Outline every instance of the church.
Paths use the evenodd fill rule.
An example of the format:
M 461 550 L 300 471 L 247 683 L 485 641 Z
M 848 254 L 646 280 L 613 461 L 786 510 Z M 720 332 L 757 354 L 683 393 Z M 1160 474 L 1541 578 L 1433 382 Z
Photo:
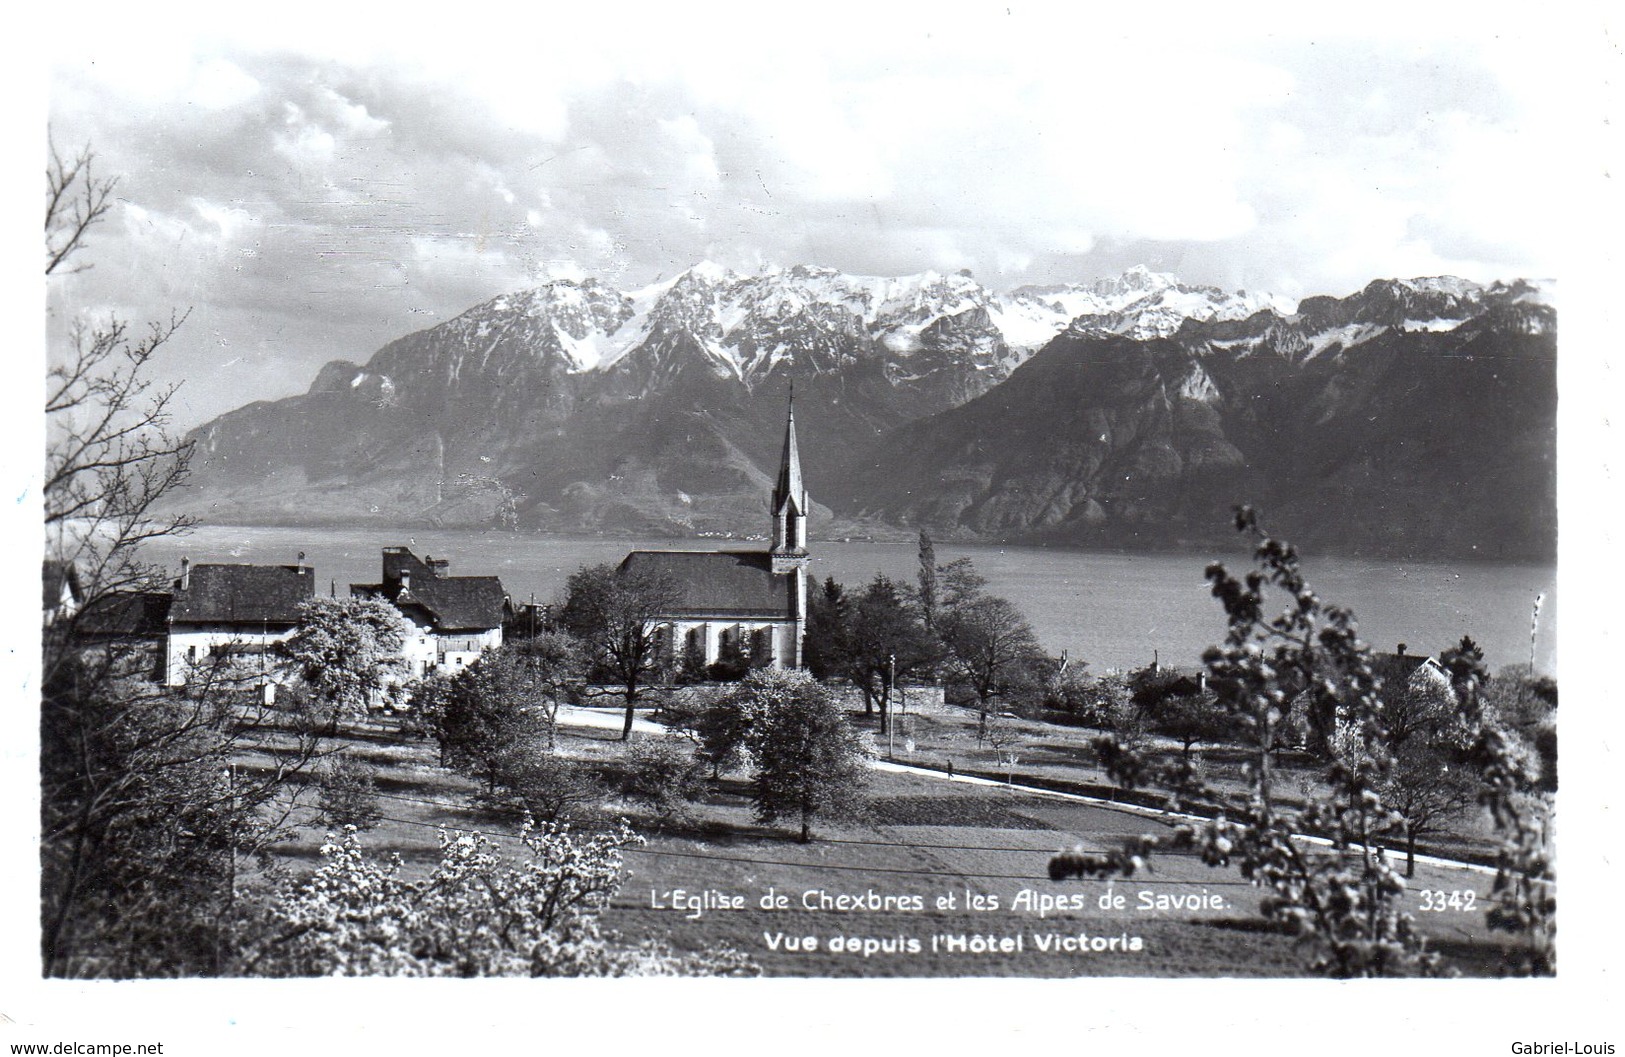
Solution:
M 806 531 L 809 502 L 802 478 L 797 442 L 792 389 L 780 467 L 770 503 L 771 531 L 769 548 L 764 551 L 633 551 L 621 562 L 621 571 L 664 576 L 677 587 L 675 601 L 655 619 L 661 655 L 673 665 L 697 656 L 707 666 L 736 648 L 755 667 L 801 668 L 807 609 L 807 567 L 809 560 Z

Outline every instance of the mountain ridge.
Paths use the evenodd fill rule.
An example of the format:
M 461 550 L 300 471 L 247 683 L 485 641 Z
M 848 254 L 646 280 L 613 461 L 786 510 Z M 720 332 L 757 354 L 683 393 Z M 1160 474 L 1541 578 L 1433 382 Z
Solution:
M 814 530 L 848 535 L 926 523 L 948 536 L 1162 547 L 1189 521 L 1212 515 L 1221 490 L 1246 486 L 1265 467 L 1301 482 L 1264 444 L 1270 431 L 1232 405 L 1286 386 L 1302 401 L 1337 404 L 1337 387 L 1368 401 L 1378 392 L 1361 348 L 1389 360 L 1427 354 L 1427 334 L 1458 345 L 1485 329 L 1491 343 L 1525 344 L 1521 357 L 1555 356 L 1555 314 L 1542 287 L 1525 280 L 1485 285 L 1447 277 L 1375 281 L 1345 298 L 1288 299 L 1190 285 L 1142 267 L 1092 283 L 994 293 L 965 273 L 865 278 L 807 265 L 746 275 L 707 263 L 629 293 L 594 280 L 560 280 L 490 299 L 439 325 L 390 341 L 364 363 L 332 359 L 298 397 L 245 405 L 193 430 L 196 471 L 183 505 L 210 520 L 248 523 L 305 519 L 678 535 L 758 532 L 787 386 L 793 377 L 812 434 L 804 455 L 815 502 Z M 1083 450 L 1047 470 L 1069 479 L 1043 483 L 1050 506 L 979 494 L 970 484 L 1021 481 L 988 454 L 950 466 L 965 408 L 1011 404 L 1010 415 L 1060 435 L 1102 417 L 1159 440 L 1134 456 L 1148 467 L 1177 462 L 1182 498 L 1158 493 L 1127 505 L 1098 478 L 1118 455 Z M 1118 374 L 1097 365 L 1084 393 L 1062 372 L 1070 406 L 1017 381 L 1068 355 L 1120 360 Z M 1545 550 L 1541 531 L 1519 525 L 1511 549 Z M 1404 516 L 1441 529 L 1422 501 Z M 1295 420 L 1292 402 L 1270 397 L 1274 413 Z M 1178 411 L 1160 417 L 1145 408 L 1157 399 Z M 1348 426 L 1350 409 L 1338 406 L 1327 419 Z M 1425 533 L 1401 532 L 1399 538 L 1427 548 Z M 1543 406 L 1543 381 L 1535 378 L 1533 403 Z M 1508 413 L 1505 393 L 1490 410 Z

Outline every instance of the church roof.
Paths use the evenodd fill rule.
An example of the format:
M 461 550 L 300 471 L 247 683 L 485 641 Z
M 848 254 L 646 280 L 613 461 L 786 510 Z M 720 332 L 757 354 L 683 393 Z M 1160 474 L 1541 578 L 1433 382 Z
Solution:
M 793 619 L 796 613 L 791 587 L 794 577 L 773 574 L 770 554 L 753 551 L 632 551 L 622 562 L 620 570 L 665 576 L 679 586 L 680 600 L 668 615 L 674 618 L 748 618 Z

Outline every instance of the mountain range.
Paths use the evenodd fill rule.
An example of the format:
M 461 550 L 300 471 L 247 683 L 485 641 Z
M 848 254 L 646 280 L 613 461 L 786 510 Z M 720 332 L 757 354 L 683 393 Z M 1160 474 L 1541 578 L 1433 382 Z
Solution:
M 922 524 L 944 538 L 1155 547 L 1203 542 L 1224 530 L 1230 504 L 1252 501 L 1283 534 L 1349 553 L 1545 558 L 1555 552 L 1555 311 L 1538 283 L 1479 284 L 1452 278 L 1375 281 L 1351 296 L 1290 299 L 1190 285 L 1144 268 L 1085 284 L 991 292 L 967 273 L 863 278 L 807 265 L 743 275 L 706 262 L 640 290 L 624 292 L 596 280 L 560 281 L 495 298 L 440 325 L 391 341 L 362 364 L 340 359 L 323 366 L 306 394 L 236 409 L 198 428 L 186 508 L 215 523 L 384 523 L 676 535 L 761 533 L 792 378 L 815 535 L 892 534 Z

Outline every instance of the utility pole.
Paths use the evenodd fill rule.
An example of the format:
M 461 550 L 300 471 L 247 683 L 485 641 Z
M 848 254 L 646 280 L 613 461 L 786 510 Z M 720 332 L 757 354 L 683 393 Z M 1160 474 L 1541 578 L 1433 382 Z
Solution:
M 894 759 L 893 740 L 894 725 L 891 714 L 892 695 L 896 685 L 896 660 L 895 653 L 890 653 L 888 657 L 888 667 L 886 693 L 882 715 L 882 719 L 886 726 L 888 741 L 888 759 Z
M 1530 675 L 1532 679 L 1535 673 L 1536 651 L 1536 641 L 1538 633 L 1538 621 L 1544 598 L 1544 593 L 1537 593 L 1533 605 L 1531 628 L 1530 667 Z

